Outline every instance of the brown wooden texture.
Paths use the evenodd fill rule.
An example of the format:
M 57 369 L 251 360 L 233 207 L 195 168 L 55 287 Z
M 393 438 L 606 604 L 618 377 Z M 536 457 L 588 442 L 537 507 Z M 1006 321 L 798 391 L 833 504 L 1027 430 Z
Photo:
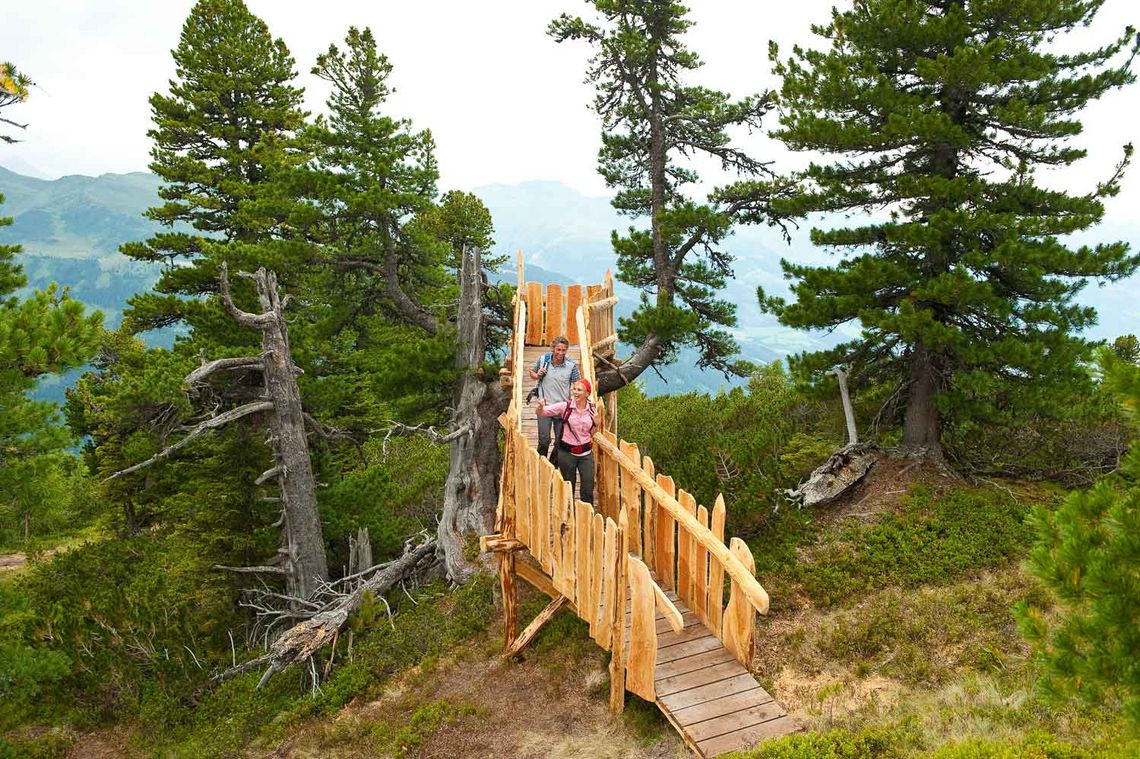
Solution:
M 708 618 L 714 632 L 719 638 L 722 632 L 724 597 L 724 567 L 715 557 L 710 556 L 709 586 L 708 601 Z M 718 494 L 711 516 L 710 530 L 717 539 L 723 542 L 725 529 L 726 511 L 723 495 Z
M 543 324 L 544 320 L 543 297 L 542 285 L 537 282 L 528 282 L 526 290 L 527 310 L 526 341 L 527 345 L 540 345 L 545 344 L 543 339 L 544 335 Z
M 627 604 L 628 578 L 627 569 L 629 548 L 628 541 L 628 510 L 622 509 L 619 516 L 615 538 L 617 548 L 613 570 L 616 581 L 613 586 L 614 603 L 611 618 L 611 634 L 612 654 L 610 662 L 610 708 L 612 713 L 619 713 L 624 710 L 626 683 L 626 655 L 624 634 Z
M 568 603 L 568 599 L 560 595 L 548 604 L 523 631 L 505 653 L 507 657 L 514 656 L 521 652 L 545 625 Z
M 602 625 L 600 624 L 601 614 L 605 535 L 605 521 L 601 514 L 595 512 L 592 517 L 591 530 L 592 534 L 591 561 L 591 590 L 590 635 L 597 642 Z
M 611 650 L 612 644 L 612 622 L 619 578 L 615 574 L 619 549 L 618 544 L 618 527 L 616 522 L 607 518 L 605 522 L 603 563 L 602 592 L 602 597 L 598 642 L 604 649 Z
M 518 311 L 513 338 L 514 373 L 512 385 L 512 406 L 516 414 L 516 424 L 521 425 L 521 416 L 523 412 L 525 397 L 522 387 L 524 378 L 530 376 L 525 372 L 526 364 L 524 359 L 525 351 L 525 325 L 527 318 L 527 311 L 520 287 L 515 296 L 518 302 Z
M 633 477 L 623 474 L 619 471 L 620 503 L 629 509 L 629 526 L 630 552 L 638 556 L 642 555 L 641 491 Z M 623 453 L 632 460 L 640 462 L 640 455 L 638 447 L 634 444 L 622 441 L 620 447 Z
M 571 285 L 566 288 L 566 302 L 565 306 L 567 319 L 566 330 L 566 335 L 572 345 L 581 343 L 576 316 L 578 308 L 582 305 L 582 285 Z
M 722 637 L 726 648 L 746 667 L 750 664 L 754 652 L 755 624 L 756 611 L 736 582 L 733 580 L 728 605 L 725 610 L 723 618 Z M 755 564 L 750 551 L 744 541 L 734 537 L 731 541 L 730 550 L 751 572 L 755 572 Z
M 567 566 L 564 537 L 565 514 L 567 494 L 572 490 L 562 478 L 557 470 L 552 470 L 551 526 L 555 574 L 553 576 L 556 585 L 562 593 L 568 597 L 573 598 L 573 570 Z M 572 564 L 572 554 L 570 558 Z
M 555 598 L 560 595 L 549 578 L 543 572 L 541 567 L 532 557 L 524 553 L 515 553 L 515 572 L 518 578 L 522 579 L 533 587 L 551 598 Z
M 709 553 L 707 549 L 693 540 L 692 547 L 695 557 L 694 565 L 695 569 L 694 603 L 692 607 L 703 625 L 709 626 L 708 609 L 708 587 Z M 698 508 L 697 515 L 697 520 L 707 527 L 710 523 L 708 509 L 703 505 Z
M 676 546 L 675 542 L 676 528 L 676 522 L 673 516 L 662 503 L 661 499 L 657 499 L 656 552 L 656 572 L 659 579 L 659 584 L 666 590 L 676 590 Z M 675 486 L 672 478 L 659 473 L 656 477 L 656 484 L 668 497 L 674 497 L 675 491 Z
M 513 445 L 517 453 L 515 460 L 515 468 L 513 472 L 514 482 L 513 488 L 516 502 L 516 533 L 519 539 L 529 546 L 531 542 L 533 530 L 533 515 L 528 496 L 527 462 L 529 458 L 529 452 L 525 450 L 526 442 L 522 435 L 517 429 L 509 433 L 513 439 Z
M 535 463 L 535 470 L 536 476 L 531 485 L 537 516 L 537 529 L 531 551 L 538 548 L 536 555 L 548 575 L 553 576 L 553 564 L 550 545 L 550 524 L 549 495 L 552 477 L 549 462 L 536 456 L 531 456 Z
M 695 604 L 693 599 L 694 577 L 693 560 L 695 556 L 692 551 L 694 544 L 692 536 L 683 526 L 679 526 L 677 536 L 677 593 L 691 609 Z M 695 497 L 683 489 L 678 491 L 677 498 L 682 508 L 695 517 L 697 508 Z
M 500 581 L 504 610 L 504 633 L 505 637 L 504 650 L 510 650 L 517 636 L 517 591 L 515 581 L 515 554 L 512 550 L 499 555 L 500 573 Z
M 596 399 L 596 389 L 597 385 L 592 356 L 588 350 L 582 350 L 580 356 L 580 375 L 590 381 L 592 389 L 591 397 Z M 582 345 L 588 345 L 590 338 L 590 332 L 586 323 L 586 316 L 587 304 L 583 304 L 576 312 L 575 318 L 577 323 L 580 341 Z
M 631 555 L 629 561 L 631 628 L 626 686 L 630 691 L 644 699 L 651 701 L 655 699 L 654 679 L 656 666 L 657 638 L 655 619 L 655 598 L 652 580 L 648 569 L 644 563 Z
M 591 577 L 590 576 L 590 562 L 592 538 L 591 526 L 592 512 L 590 505 L 578 499 L 575 503 L 575 536 L 576 576 L 576 601 L 580 616 L 589 623 L 593 617 L 588 616 Z
M 652 494 L 643 489 L 643 550 L 642 557 L 651 571 L 657 573 L 656 558 L 656 539 L 657 509 Z M 651 481 L 655 475 L 655 466 L 651 457 L 645 456 L 641 462 L 642 471 Z
M 709 529 L 699 524 L 679 503 L 673 495 L 666 491 L 656 482 L 647 477 L 642 470 L 624 456 L 619 449 L 610 445 L 604 437 L 595 436 L 595 444 L 607 449 L 608 453 L 616 458 L 623 469 L 632 473 L 646 491 L 651 492 L 659 507 L 667 512 L 670 517 L 683 524 L 693 537 L 706 546 L 709 550 L 723 565 L 727 574 L 739 585 L 744 593 L 759 612 L 767 613 L 769 602 L 767 593 L 756 580 L 753 572 L 749 571 L 728 549 L 723 543 L 715 538 Z M 658 556 L 658 564 L 663 563 Z
M 601 465 L 600 478 L 604 483 L 606 498 L 605 508 L 602 513 L 618 522 L 620 518 L 620 492 L 618 486 L 618 464 L 611 455 L 605 455 L 598 461 Z M 616 448 L 619 444 L 616 437 L 612 432 L 606 431 L 602 435 Z
M 565 323 L 563 315 L 564 300 L 562 287 L 556 284 L 548 284 L 546 292 L 546 298 L 545 343 L 550 344 L 555 337 L 565 336 Z

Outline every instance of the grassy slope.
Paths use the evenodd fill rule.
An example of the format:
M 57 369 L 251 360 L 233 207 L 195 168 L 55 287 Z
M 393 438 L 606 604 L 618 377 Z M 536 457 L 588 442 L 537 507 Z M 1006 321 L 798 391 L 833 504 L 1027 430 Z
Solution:
M 1032 504 L 1058 495 L 1037 486 L 971 487 L 885 466 L 870 485 L 844 503 L 816 513 L 784 512 L 751 542 L 760 578 L 773 594 L 772 614 L 760 620 L 755 674 L 810 732 L 763 745 L 750 757 L 1067 757 L 1140 755 L 1140 745 L 1111 711 L 1043 703 L 1034 692 L 1032 662 L 1010 613 L 1016 602 L 1043 592 L 1018 566 L 1031 537 L 1023 519 Z M 521 662 L 503 663 L 498 656 L 501 634 L 489 579 L 459 591 L 429 588 L 414 606 L 404 598 L 392 625 L 380 604 L 369 607 L 357 623 L 351 663 L 340 667 L 318 693 L 302 693 L 298 674 L 280 676 L 262 693 L 252 689 L 258 674 L 236 679 L 210 694 L 192 711 L 172 703 L 134 724 L 83 736 L 67 730 L 30 730 L 7 738 L 27 754 L 59 755 L 76 748 L 94 755 L 235 756 L 446 756 L 461 759 L 497 755 L 639 757 L 685 757 L 685 749 L 653 707 L 633 699 L 621 720 L 608 717 L 605 657 L 589 640 L 583 625 L 565 613 L 543 631 Z M 531 598 L 523 620 L 538 612 L 546 599 Z

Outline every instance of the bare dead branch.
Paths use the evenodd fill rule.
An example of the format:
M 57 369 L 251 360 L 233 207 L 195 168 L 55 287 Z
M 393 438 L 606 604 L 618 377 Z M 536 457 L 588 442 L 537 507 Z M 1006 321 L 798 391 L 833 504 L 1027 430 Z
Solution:
M 390 420 L 388 430 L 382 442 L 382 452 L 385 458 L 387 457 L 387 445 L 390 438 L 394 435 L 419 435 L 427 438 L 438 444 L 446 444 L 470 432 L 470 425 L 464 425 L 447 434 L 441 434 L 435 430 L 433 426 L 416 425 L 412 426 Z
M 218 682 L 266 664 L 270 665 L 260 680 L 258 687 L 262 687 L 274 674 L 283 670 L 292 664 L 309 660 L 317 650 L 337 639 L 340 630 L 353 612 L 359 609 L 366 592 L 380 598 L 407 577 L 414 574 L 425 561 L 435 562 L 436 539 L 430 538 L 409 550 L 401 557 L 382 566 L 378 572 L 350 593 L 337 595 L 319 612 L 290 628 L 271 644 L 269 652 L 255 659 L 225 670 L 212 678 L 210 682 Z M 294 611 L 287 614 L 297 618 L 298 613 Z
M 219 275 L 220 287 L 223 305 L 228 314 L 242 325 L 259 330 L 272 322 L 273 314 L 265 313 L 258 315 L 242 311 L 233 302 L 228 279 L 228 265 L 224 262 L 220 266 Z M 240 273 L 249 276 L 253 276 L 246 273 Z
M 261 474 L 254 482 L 255 485 L 261 485 L 270 480 L 282 474 L 283 472 L 281 466 L 274 466 Z
M 268 566 L 247 566 L 243 567 L 220 565 L 214 565 L 212 568 L 216 570 L 247 574 L 286 574 L 288 571 L 280 567 Z
M 260 370 L 263 366 L 261 357 L 237 357 L 218 359 L 207 362 L 193 371 L 185 377 L 184 382 L 191 387 L 202 382 L 210 375 L 216 372 L 246 369 L 251 370 Z
M 260 401 L 241 406 L 210 418 L 195 427 L 183 438 L 177 442 L 165 448 L 148 459 L 111 475 L 102 481 L 106 482 L 136 472 L 168 457 L 173 453 L 209 431 L 223 426 L 231 422 L 257 412 L 272 410 L 275 405 L 270 401 Z

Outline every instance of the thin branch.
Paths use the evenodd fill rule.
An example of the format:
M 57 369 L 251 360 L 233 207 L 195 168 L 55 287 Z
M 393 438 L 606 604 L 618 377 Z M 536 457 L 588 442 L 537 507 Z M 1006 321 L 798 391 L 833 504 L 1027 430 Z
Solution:
M 184 383 L 192 387 L 204 381 L 206 377 L 215 372 L 245 369 L 260 369 L 264 366 L 261 357 L 236 357 L 217 359 L 203 364 L 185 377 Z
M 390 426 L 382 442 L 382 453 L 387 458 L 387 445 L 390 438 L 395 434 L 406 435 L 418 435 L 426 437 L 436 443 L 441 444 L 448 443 L 470 432 L 470 425 L 464 425 L 445 435 L 441 435 L 431 426 L 424 427 L 423 425 L 410 426 L 394 421 L 389 421 Z
M 170 456 L 174 452 L 184 447 L 207 432 L 253 413 L 272 410 L 274 406 L 271 401 L 260 401 L 241 406 L 209 419 L 198 425 L 185 437 L 146 460 L 111 475 L 102 481 L 106 482 L 136 472 Z
M 214 565 L 212 568 L 216 570 L 247 574 L 288 574 L 287 570 L 280 567 L 268 566 L 247 566 L 243 567 L 220 565 Z

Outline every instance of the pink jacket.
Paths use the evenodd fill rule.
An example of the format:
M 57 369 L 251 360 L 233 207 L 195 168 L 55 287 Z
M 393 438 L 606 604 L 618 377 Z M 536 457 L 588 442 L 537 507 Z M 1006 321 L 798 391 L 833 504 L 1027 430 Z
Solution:
M 573 407 L 568 420 L 563 426 L 562 440 L 571 445 L 583 445 L 591 441 L 594 424 L 593 416 L 591 412 L 596 411 L 596 406 L 588 401 L 587 408 L 583 410 Z M 572 401 L 564 401 L 545 406 L 542 415 L 549 417 L 561 417 L 565 412 L 567 405 Z

